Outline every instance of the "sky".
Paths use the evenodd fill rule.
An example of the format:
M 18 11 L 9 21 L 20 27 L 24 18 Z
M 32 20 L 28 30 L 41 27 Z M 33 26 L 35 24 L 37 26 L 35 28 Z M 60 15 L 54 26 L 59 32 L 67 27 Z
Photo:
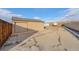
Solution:
M 12 16 L 16 17 L 25 18 L 35 19 L 39 19 L 47 22 L 56 21 L 63 21 L 65 17 L 68 18 L 71 16 L 75 15 L 76 13 L 78 18 L 79 16 L 79 9 L 74 8 L 76 9 L 72 8 L 73 9 L 67 8 L 0 8 L 0 18 L 9 22 L 11 22 L 11 18 Z

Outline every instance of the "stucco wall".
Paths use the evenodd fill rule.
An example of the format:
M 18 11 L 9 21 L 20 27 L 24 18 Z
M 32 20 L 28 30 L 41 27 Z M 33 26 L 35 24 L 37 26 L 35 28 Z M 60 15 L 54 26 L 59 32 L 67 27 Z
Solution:
M 66 23 L 65 25 L 71 28 L 79 31 L 79 22 L 73 22 L 69 23 Z
M 24 32 L 29 30 L 42 31 L 44 26 L 44 23 L 40 22 L 35 22 L 23 21 L 14 21 L 13 32 Z
M 38 22 L 28 22 L 28 27 L 29 29 L 33 29 L 39 31 L 40 31 L 44 29 L 43 26 L 44 28 L 44 23 Z

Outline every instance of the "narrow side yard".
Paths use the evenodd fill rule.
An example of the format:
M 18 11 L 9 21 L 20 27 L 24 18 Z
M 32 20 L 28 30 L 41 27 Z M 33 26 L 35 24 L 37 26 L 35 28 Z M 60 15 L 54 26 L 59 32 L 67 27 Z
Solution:
M 79 52 L 79 42 L 76 37 L 62 27 L 54 27 L 49 30 L 41 33 L 29 39 L 24 41 L 18 45 L 11 49 L 9 50 L 13 51 L 17 51 L 15 50 L 19 51 L 17 50 L 22 51 L 74 51 L 78 50 Z

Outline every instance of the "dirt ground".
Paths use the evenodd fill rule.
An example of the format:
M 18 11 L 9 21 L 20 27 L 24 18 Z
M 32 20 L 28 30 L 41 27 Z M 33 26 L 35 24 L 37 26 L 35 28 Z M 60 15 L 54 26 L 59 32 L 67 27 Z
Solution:
M 36 33 L 37 32 L 31 31 L 27 31 L 29 32 L 17 33 L 12 34 L 2 47 L 0 50 L 3 51 L 8 51 L 10 49 L 14 47 L 18 44 L 25 40 L 32 35 Z
M 25 40 L 19 44 L 9 50 L 12 51 L 79 51 L 79 42 L 78 38 L 76 38 L 73 34 L 69 32 L 65 29 L 62 27 L 53 27 L 49 29 L 41 32 L 39 33 L 36 34 L 38 35 L 33 36 L 30 38 Z

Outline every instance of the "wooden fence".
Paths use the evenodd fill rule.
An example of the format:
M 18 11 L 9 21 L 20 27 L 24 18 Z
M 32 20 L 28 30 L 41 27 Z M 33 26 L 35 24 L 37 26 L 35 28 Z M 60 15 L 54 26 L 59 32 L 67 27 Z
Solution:
M 11 34 L 12 32 L 12 24 L 7 22 L 0 19 L 0 47 L 3 45 Z

